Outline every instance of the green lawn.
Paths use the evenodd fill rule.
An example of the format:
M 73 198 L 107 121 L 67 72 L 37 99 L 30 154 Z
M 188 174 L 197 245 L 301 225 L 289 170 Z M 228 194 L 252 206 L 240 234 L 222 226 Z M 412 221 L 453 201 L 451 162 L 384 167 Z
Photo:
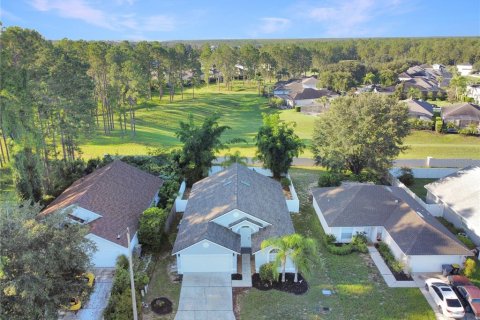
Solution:
M 410 159 L 424 159 L 428 156 L 431 156 L 435 158 L 465 158 L 480 159 L 480 137 L 466 136 L 458 134 L 440 134 L 430 131 L 413 131 L 405 140 L 404 144 L 410 148 L 407 151 L 399 155 L 399 158 Z
M 144 320 L 156 319 L 169 320 L 173 320 L 177 309 L 178 309 L 178 300 L 179 300 L 181 284 L 177 282 L 172 281 L 169 276 L 169 265 L 176 260 L 170 254 L 171 247 L 169 250 L 164 252 L 160 257 L 157 257 L 154 270 L 149 285 L 148 291 L 145 297 L 145 302 L 150 303 L 154 298 L 161 297 L 166 297 L 173 303 L 173 311 L 171 314 L 163 316 L 159 316 L 151 311 L 144 312 Z
M 161 102 L 156 96 L 150 101 L 144 101 L 136 111 L 137 123 L 137 133 L 135 137 L 122 137 L 118 131 L 106 137 L 100 129 L 94 138 L 85 139 L 81 147 L 84 158 L 102 156 L 106 153 L 126 155 L 146 154 L 148 147 L 161 147 L 166 148 L 179 147 L 180 143 L 176 138 L 174 133 L 178 126 L 179 121 L 186 120 L 189 113 L 193 114 L 196 121 L 201 121 L 204 117 L 213 113 L 217 113 L 221 115 L 220 123 L 232 127 L 224 136 L 225 141 L 234 138 L 244 138 L 246 143 L 234 145 L 230 151 L 224 150 L 222 154 L 240 150 L 244 156 L 254 157 L 255 151 L 253 139 L 261 123 L 261 113 L 279 113 L 282 120 L 297 122 L 296 131 L 306 144 L 310 145 L 313 132 L 315 117 L 290 110 L 278 110 L 267 107 L 267 98 L 259 97 L 254 84 L 245 87 L 239 82 L 234 86 L 232 91 L 226 91 L 222 85 L 219 92 L 217 86 L 213 85 L 196 90 L 195 99 L 192 99 L 191 89 L 186 90 L 183 102 L 177 93 L 174 103 L 168 103 L 168 97 L 164 97 Z M 405 144 L 411 148 L 398 157 L 416 159 L 431 156 L 439 158 L 480 158 L 480 137 L 466 137 L 459 135 L 442 135 L 431 132 L 415 131 L 406 139 Z M 301 157 L 312 157 L 311 151 L 308 147 Z
M 434 315 L 427 302 L 418 289 L 410 288 L 388 288 L 368 255 L 358 254 L 353 254 L 346 256 L 337 256 L 329 254 L 321 245 L 318 252 L 325 258 L 325 269 L 318 265 L 314 267 L 313 277 L 309 280 L 310 289 L 305 295 L 297 296 L 277 291 L 262 291 L 251 289 L 239 296 L 240 319 L 435 319 Z M 320 240 L 323 230 L 308 198 L 307 188 L 315 185 L 320 171 L 316 169 L 302 169 L 294 168 L 290 172 L 301 202 L 301 212 L 293 216 L 293 221 L 297 232 Z M 330 297 L 323 296 L 321 290 L 325 288 L 332 289 L 337 293 Z M 323 306 L 332 308 L 332 312 L 325 315 L 320 315 L 317 310 Z
M 9 166 L 7 167 L 0 168 L 0 201 L 13 200 L 16 198 L 14 185 L 13 184 L 11 168 Z
M 414 179 L 414 183 L 412 186 L 408 186 L 408 188 L 412 191 L 419 197 L 423 200 L 425 200 L 427 193 L 427 191 L 424 187 L 425 185 L 433 182 L 439 179 L 420 178 L 416 178 Z

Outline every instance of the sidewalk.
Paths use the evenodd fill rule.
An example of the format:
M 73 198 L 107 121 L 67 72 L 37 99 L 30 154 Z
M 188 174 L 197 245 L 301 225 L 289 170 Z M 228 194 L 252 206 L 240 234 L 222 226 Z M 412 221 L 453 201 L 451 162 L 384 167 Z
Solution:
M 242 280 L 232 280 L 232 287 L 252 287 L 251 263 L 250 255 L 251 254 L 242 254 Z
M 370 247 L 369 245 L 368 249 L 371 257 L 385 281 L 388 287 L 398 287 L 409 288 L 418 287 L 418 284 L 414 281 L 397 281 L 392 273 L 386 264 L 378 251 L 374 246 Z

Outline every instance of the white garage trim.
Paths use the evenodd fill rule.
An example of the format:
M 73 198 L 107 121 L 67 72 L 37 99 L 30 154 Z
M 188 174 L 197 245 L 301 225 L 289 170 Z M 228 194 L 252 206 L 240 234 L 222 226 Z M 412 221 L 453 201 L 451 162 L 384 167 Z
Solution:
M 229 252 L 237 254 L 238 252 L 235 251 L 218 244 L 209 240 L 204 239 L 185 248 L 171 255 L 177 255 L 182 253 L 186 253 L 186 251 L 189 251 L 193 248 L 197 246 L 206 242 L 210 243 L 209 244 L 209 245 L 213 245 L 215 247 L 219 247 L 223 249 L 228 250 Z
M 182 274 L 186 272 L 217 272 L 234 273 L 233 266 L 234 259 L 233 258 L 237 256 L 233 254 L 182 254 L 177 256 L 180 261 L 180 270 L 178 270 L 178 273 Z

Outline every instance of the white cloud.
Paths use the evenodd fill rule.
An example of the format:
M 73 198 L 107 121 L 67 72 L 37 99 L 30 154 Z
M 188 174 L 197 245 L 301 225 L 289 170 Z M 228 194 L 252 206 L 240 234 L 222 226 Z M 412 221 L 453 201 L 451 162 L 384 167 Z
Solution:
M 164 15 L 139 16 L 134 13 L 124 14 L 118 12 L 106 11 L 94 7 L 86 0 L 32 0 L 30 3 L 36 10 L 44 12 L 51 11 L 56 13 L 60 16 L 66 18 L 77 19 L 89 24 L 107 29 L 130 32 L 137 37 L 143 37 L 143 32 L 153 32 L 157 31 L 164 32 L 173 31 L 176 25 L 176 21 L 172 16 Z M 116 0 L 116 5 L 121 5 L 126 4 L 131 5 L 137 0 Z
M 404 13 L 404 9 L 400 8 L 403 0 L 338 0 L 322 6 L 304 6 L 303 12 L 308 12 L 305 16 L 313 21 L 321 23 L 325 30 L 329 36 L 347 36 L 372 35 L 377 33 L 377 28 L 382 29 L 380 26 L 370 25 L 373 20 L 381 15 L 389 14 Z
M 259 32 L 265 34 L 270 34 L 275 33 L 286 30 L 290 25 L 290 20 L 285 18 L 271 17 L 260 18 L 261 24 L 259 28 Z
M 107 15 L 101 10 L 93 8 L 89 4 L 82 0 L 70 0 L 66 1 L 58 0 L 34 0 L 30 2 L 32 6 L 39 11 L 56 11 L 61 17 L 77 19 L 93 25 L 110 29 L 114 29 L 114 26 L 110 23 Z

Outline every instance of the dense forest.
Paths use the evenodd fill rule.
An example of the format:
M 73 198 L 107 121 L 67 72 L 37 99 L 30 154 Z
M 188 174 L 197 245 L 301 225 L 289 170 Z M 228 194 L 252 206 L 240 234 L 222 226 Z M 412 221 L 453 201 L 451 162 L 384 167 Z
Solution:
M 306 40 L 183 42 L 168 43 L 154 42 L 112 42 L 60 40 L 49 41 L 33 30 L 11 27 L 3 29 L 0 35 L 0 163 L 2 167 L 13 160 L 16 186 L 23 197 L 39 200 L 42 194 L 50 194 L 56 187 L 53 177 L 75 165 L 78 159 L 80 139 L 96 134 L 108 135 L 115 130 L 126 136 L 135 136 L 135 111 L 141 99 L 150 99 L 155 94 L 161 99 L 182 99 L 185 86 L 194 87 L 210 82 L 223 83 L 228 89 L 235 78 L 263 83 L 314 73 L 324 82 L 338 80 L 338 89 L 347 89 L 361 83 L 366 74 L 373 74 L 385 86 L 396 82 L 397 74 L 416 64 L 429 63 L 452 65 L 459 63 L 470 63 L 480 70 L 480 38 L 454 38 Z

